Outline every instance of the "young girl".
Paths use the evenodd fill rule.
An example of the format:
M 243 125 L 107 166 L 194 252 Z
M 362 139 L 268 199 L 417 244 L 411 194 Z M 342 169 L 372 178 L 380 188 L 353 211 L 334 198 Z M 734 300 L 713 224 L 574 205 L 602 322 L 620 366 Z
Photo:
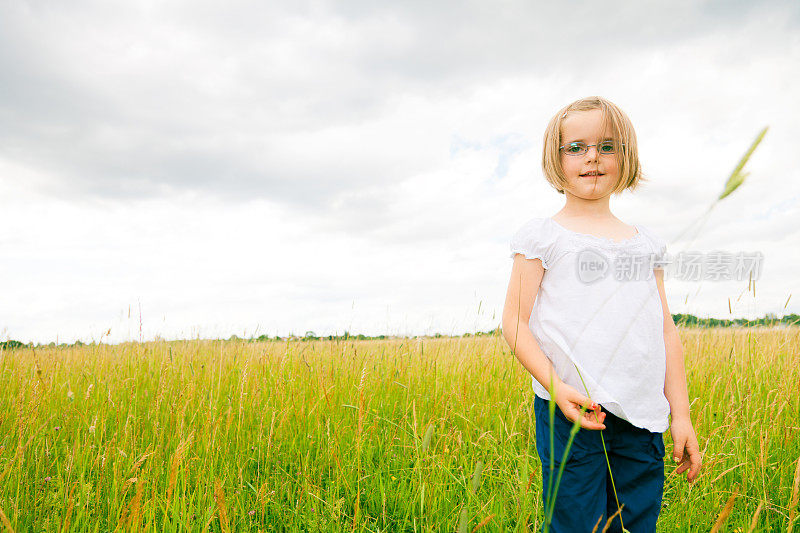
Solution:
M 565 199 L 564 207 L 551 217 L 530 219 L 511 238 L 511 256 L 514 260 L 503 315 L 503 334 L 521 364 L 532 375 L 537 449 L 542 466 L 544 503 L 555 497 L 549 532 L 590 532 L 599 521 L 598 532 L 612 516 L 610 531 L 655 532 L 663 494 L 665 449 L 662 433 L 670 426 L 678 475 L 688 469 L 687 479 L 693 483 L 702 462 L 690 415 L 682 345 L 666 301 L 662 266 L 654 263 L 666 253 L 666 243 L 644 225 L 626 225 L 610 212 L 610 196 L 636 187 L 642 179 L 634 130 L 627 116 L 616 105 L 600 97 L 588 97 L 569 104 L 552 118 L 545 132 L 542 163 L 546 179 Z M 554 484 L 574 420 L 579 420 L 579 431 L 575 434 L 557 491 Z M 552 399 L 556 406 L 552 428 L 548 402 Z

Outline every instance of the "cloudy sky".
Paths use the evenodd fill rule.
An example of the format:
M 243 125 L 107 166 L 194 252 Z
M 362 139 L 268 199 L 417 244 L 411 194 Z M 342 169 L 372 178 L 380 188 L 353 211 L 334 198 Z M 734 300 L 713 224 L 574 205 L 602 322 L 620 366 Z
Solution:
M 742 282 L 690 282 L 666 279 L 671 312 L 721 317 L 800 313 L 800 176 L 797 85 L 800 80 L 800 4 L 793 2 L 574 2 L 567 5 L 524 1 L 482 2 L 194 2 L 3 2 L 0 7 L 0 337 L 37 342 L 274 335 L 294 333 L 447 334 L 490 329 L 499 324 L 510 270 L 508 239 L 529 218 L 557 213 L 564 199 L 545 183 L 540 166 L 542 133 L 556 110 L 581 96 L 603 95 L 622 107 L 636 127 L 644 170 L 650 181 L 639 190 L 611 200 L 614 213 L 628 223 L 646 225 L 669 242 L 669 250 L 762 251 L 764 259 L 755 297 Z M 676 240 L 681 231 L 706 211 L 745 150 L 764 126 L 771 128 L 746 168 L 751 173 L 742 187 L 716 206 L 697 238 Z

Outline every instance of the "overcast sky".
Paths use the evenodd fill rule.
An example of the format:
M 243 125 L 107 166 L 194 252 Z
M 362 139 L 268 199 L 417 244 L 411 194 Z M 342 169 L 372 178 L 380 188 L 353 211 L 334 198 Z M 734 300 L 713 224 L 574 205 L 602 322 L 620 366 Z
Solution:
M 671 312 L 726 318 L 800 312 L 800 168 L 799 153 L 800 5 L 796 2 L 490 2 L 193 2 L 3 2 L 0 11 L 0 338 L 35 342 L 241 336 L 315 333 L 455 334 L 498 326 L 511 267 L 508 240 L 531 217 L 553 215 L 564 201 L 545 181 L 540 168 L 542 133 L 556 110 L 581 96 L 602 95 L 619 105 L 634 122 L 648 184 L 611 200 L 613 213 L 628 223 L 646 225 L 669 242 L 668 251 L 759 251 L 765 256 L 755 298 L 743 282 L 690 282 L 666 279 Z M 674 239 L 704 212 L 760 129 L 770 129 L 749 163 L 747 183 L 717 205 L 695 241 Z

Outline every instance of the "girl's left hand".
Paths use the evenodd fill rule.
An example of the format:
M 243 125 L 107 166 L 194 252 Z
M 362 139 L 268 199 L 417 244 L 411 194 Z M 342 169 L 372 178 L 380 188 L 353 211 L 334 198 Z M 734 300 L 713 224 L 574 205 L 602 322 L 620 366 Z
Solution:
M 673 459 L 678 465 L 676 470 L 676 474 L 680 474 L 689 469 L 687 476 L 687 480 L 691 483 L 695 480 L 700 469 L 702 461 L 698 442 L 690 418 L 672 420 L 670 429 L 674 447 L 673 454 Z

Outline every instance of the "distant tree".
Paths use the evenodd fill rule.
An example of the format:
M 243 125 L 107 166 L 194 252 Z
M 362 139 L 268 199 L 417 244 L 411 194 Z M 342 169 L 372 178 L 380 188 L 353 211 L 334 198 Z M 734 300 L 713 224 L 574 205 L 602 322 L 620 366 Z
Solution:
M 19 341 L 9 339 L 9 340 L 0 343 L 0 348 L 7 350 L 24 347 L 26 345 Z
M 781 318 L 781 322 L 792 325 L 795 325 L 800 324 L 800 315 L 794 314 L 789 314 L 791 315 L 786 315 Z

